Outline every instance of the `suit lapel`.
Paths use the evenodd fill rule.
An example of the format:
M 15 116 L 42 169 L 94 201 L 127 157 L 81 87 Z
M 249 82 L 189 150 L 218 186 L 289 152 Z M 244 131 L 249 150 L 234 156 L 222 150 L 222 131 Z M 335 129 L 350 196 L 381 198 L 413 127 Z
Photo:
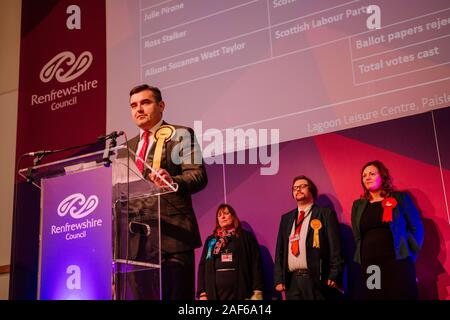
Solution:
M 397 204 L 395 208 L 393 210 L 393 221 L 397 219 L 399 217 L 400 213 L 400 209 L 399 207 L 403 205 L 401 197 L 397 196 L 399 195 L 394 193 L 391 197 L 395 198 L 397 202 Z
M 147 156 L 146 161 L 147 164 L 152 167 L 153 166 L 153 162 L 154 154 L 156 147 L 156 140 L 153 132 L 153 140 L 151 146 L 150 144 L 150 149 Z M 161 158 L 161 167 L 165 167 L 164 166 L 166 147 L 166 143 L 164 143 L 163 146 Z M 147 169 L 145 173 L 146 175 L 150 173 L 151 170 Z M 164 121 L 163 121 L 160 127 L 168 124 Z
M 317 207 L 314 203 L 313 206 L 311 209 L 311 216 L 309 222 L 307 234 L 307 244 L 310 244 L 313 234 L 313 230 L 311 227 L 311 221 L 313 221 L 315 219 L 319 219 L 319 207 Z M 312 243 L 311 244 L 312 246 Z M 307 246 L 308 248 L 308 245 Z
M 147 156 L 146 161 L 150 166 L 151 166 L 153 162 L 153 158 L 156 145 L 155 141 L 154 140 L 150 147 L 150 149 Z
M 153 132 L 153 140 L 151 146 L 150 144 L 150 148 L 146 161 L 151 165 L 152 165 L 154 156 L 154 154 L 156 147 L 156 140 Z M 161 158 L 161 164 L 165 163 L 164 162 L 165 156 L 166 144 L 170 142 L 166 142 L 163 144 L 163 148 Z M 160 127 L 166 125 L 168 125 L 169 124 L 164 121 L 163 120 Z
M 130 150 L 131 150 L 136 154 L 137 152 L 138 144 L 140 140 L 140 135 L 137 135 L 137 136 L 133 138 L 128 142 L 128 146 Z M 133 153 L 132 155 L 130 152 L 130 157 L 135 163 L 136 159 L 136 158 Z
M 288 225 L 287 225 L 285 230 L 288 240 L 291 233 L 293 225 L 297 216 L 298 209 L 294 209 L 289 213 L 290 215 L 288 219 Z
M 369 202 L 367 199 L 361 199 L 358 207 L 356 211 L 355 218 L 356 227 L 359 231 L 360 226 L 360 222 L 362 215 L 362 214 L 366 208 Z

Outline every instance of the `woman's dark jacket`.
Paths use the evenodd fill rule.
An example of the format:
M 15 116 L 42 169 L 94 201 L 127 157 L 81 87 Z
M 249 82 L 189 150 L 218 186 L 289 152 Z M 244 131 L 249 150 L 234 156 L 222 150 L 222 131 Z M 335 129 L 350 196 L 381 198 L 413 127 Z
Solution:
M 261 257 L 258 243 L 254 235 L 247 231 L 243 230 L 238 237 L 234 236 L 231 241 L 233 241 L 235 248 L 233 252 L 233 259 L 237 258 L 237 281 L 238 299 L 249 299 L 253 294 L 253 290 L 258 290 L 263 291 L 263 270 Z M 205 291 L 209 300 L 217 300 L 215 288 L 215 269 L 213 256 L 207 260 L 206 257 L 208 250 L 208 243 L 215 236 L 211 235 L 205 241 L 201 258 L 198 270 L 198 275 L 197 296 Z

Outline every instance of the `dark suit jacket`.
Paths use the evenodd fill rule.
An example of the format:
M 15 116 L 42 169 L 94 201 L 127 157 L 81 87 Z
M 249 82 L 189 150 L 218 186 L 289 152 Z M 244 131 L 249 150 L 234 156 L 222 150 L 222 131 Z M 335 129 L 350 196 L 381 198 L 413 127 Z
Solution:
M 308 269 L 310 275 L 319 286 L 329 279 L 340 283 L 344 262 L 341 250 L 341 244 L 339 224 L 335 212 L 328 208 L 321 208 L 314 204 L 312 210 L 310 221 L 317 219 L 321 221 L 322 227 L 319 231 L 320 248 L 313 248 L 313 235 L 314 231 L 309 224 L 306 241 L 306 250 Z M 291 274 L 288 269 L 288 253 L 290 249 L 289 238 L 298 209 L 296 208 L 282 216 L 279 228 L 276 248 L 274 272 L 274 284 L 283 283 L 288 290 Z
M 204 167 L 200 149 L 192 129 L 176 125 L 172 125 L 176 130 L 174 137 L 169 141 L 164 144 L 160 167 L 168 171 L 174 182 L 178 184 L 179 188 L 177 192 L 163 195 L 161 197 L 161 251 L 170 253 L 181 252 L 192 250 L 201 246 L 201 240 L 198 226 L 195 214 L 192 205 L 191 194 L 202 190 L 207 184 L 207 175 Z M 128 147 L 136 153 L 140 137 L 139 135 L 129 140 Z M 149 152 L 146 160 L 151 166 L 156 143 L 153 143 Z M 172 161 L 172 153 L 180 156 L 176 162 Z M 151 170 L 145 169 L 143 176 L 147 177 Z M 163 125 L 168 123 L 163 122 Z
M 404 192 L 393 192 L 392 196 L 396 199 L 398 204 L 393 211 L 393 221 L 389 223 L 393 235 L 395 255 L 398 260 L 410 256 L 414 262 L 424 241 L 424 228 L 420 218 L 420 214 L 409 195 Z M 352 229 L 356 244 L 354 261 L 361 264 L 361 256 L 360 252 L 361 244 L 361 238 L 360 225 L 361 217 L 369 201 L 362 198 L 354 201 L 352 209 Z

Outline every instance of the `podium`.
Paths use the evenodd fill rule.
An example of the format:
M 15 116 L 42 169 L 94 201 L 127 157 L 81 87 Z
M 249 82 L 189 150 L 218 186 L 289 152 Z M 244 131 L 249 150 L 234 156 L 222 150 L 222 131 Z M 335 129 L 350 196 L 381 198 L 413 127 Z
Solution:
M 167 193 L 176 192 L 178 188 L 177 184 L 167 184 L 162 188 L 155 186 L 151 181 L 144 179 L 135 164 L 136 155 L 124 145 L 109 149 L 106 158 L 104 150 L 45 164 L 19 170 L 19 174 L 40 190 L 40 222 L 39 241 L 38 300 L 62 300 L 161 299 L 161 255 L 160 216 L 160 196 Z

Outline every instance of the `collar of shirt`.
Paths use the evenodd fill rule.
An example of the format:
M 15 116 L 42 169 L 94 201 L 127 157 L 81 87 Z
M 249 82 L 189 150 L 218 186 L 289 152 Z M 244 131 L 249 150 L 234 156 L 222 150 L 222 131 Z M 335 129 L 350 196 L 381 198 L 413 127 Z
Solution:
M 315 203 L 311 203 L 311 204 L 306 207 L 305 206 L 302 210 L 299 206 L 298 209 L 298 213 L 303 210 L 305 213 L 306 214 L 308 214 L 314 204 Z
M 142 141 L 142 136 L 144 132 L 144 130 L 140 129 L 140 139 L 138 143 L 138 147 L 136 151 L 136 154 L 140 154 L 141 148 L 143 147 L 144 141 L 143 139 Z M 145 159 L 147 159 L 148 156 L 153 143 L 155 140 L 152 133 L 149 138 L 149 144 L 145 155 Z M 149 130 L 150 131 L 153 133 L 162 125 L 163 120 L 161 119 L 156 125 Z
M 163 120 L 161 119 L 156 125 L 149 130 L 147 131 L 149 131 L 153 134 L 162 124 Z M 141 129 L 140 130 L 140 141 L 142 138 L 142 136 L 145 130 Z

